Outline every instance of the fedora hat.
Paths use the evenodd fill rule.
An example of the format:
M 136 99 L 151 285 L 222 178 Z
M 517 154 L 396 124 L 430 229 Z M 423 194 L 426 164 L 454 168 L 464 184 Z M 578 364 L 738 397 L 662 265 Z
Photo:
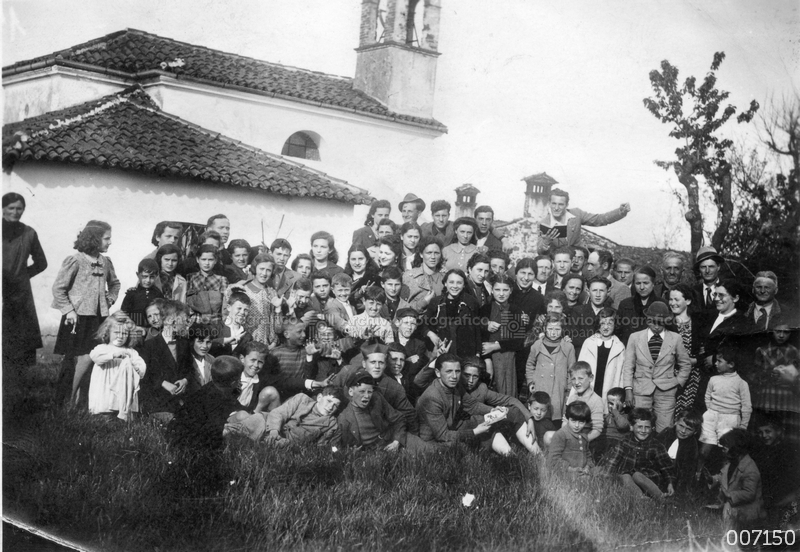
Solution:
M 696 257 L 695 264 L 695 268 L 704 261 L 709 259 L 713 260 L 719 264 L 724 263 L 724 258 L 718 253 L 714 247 L 708 246 L 702 246 L 698 251 Z
M 407 193 L 404 198 L 398 205 L 398 210 L 402 211 L 404 203 L 416 203 L 420 212 L 424 211 L 426 205 L 425 201 L 420 198 L 412 193 Z

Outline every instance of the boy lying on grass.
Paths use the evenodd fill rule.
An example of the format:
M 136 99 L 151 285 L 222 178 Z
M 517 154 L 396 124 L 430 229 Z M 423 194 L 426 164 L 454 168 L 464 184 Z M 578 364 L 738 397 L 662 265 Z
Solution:
M 234 426 L 236 431 L 246 435 L 254 441 L 263 440 L 272 445 L 283 446 L 293 443 L 297 444 L 338 445 L 341 437 L 337 420 L 334 416 L 342 402 L 339 389 L 328 385 L 314 398 L 302 393 L 296 394 L 271 412 L 257 412 L 245 418 Z

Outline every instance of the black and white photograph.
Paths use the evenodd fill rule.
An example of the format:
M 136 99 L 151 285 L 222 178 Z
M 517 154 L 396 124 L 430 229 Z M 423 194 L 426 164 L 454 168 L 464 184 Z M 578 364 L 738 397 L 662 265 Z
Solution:
M 11 551 L 592 551 L 675 551 L 800 550 L 800 5 L 796 0 L 541 1 L 403 0 L 2 0 L 2 441 L 2 548 Z

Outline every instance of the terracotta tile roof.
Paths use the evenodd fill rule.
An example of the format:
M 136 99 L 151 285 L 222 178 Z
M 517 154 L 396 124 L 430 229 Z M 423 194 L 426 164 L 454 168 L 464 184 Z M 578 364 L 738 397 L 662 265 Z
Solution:
M 447 131 L 446 127 L 436 120 L 403 115 L 391 112 L 376 100 L 353 88 L 353 79 L 281 65 L 181 42 L 133 29 L 126 29 L 41 57 L 19 62 L 3 68 L 3 77 L 51 65 L 58 65 L 115 74 L 136 83 L 160 75 L 165 75 L 227 88 L 239 89 L 280 98 L 348 111 L 392 121 L 426 127 L 443 132 Z
M 43 161 L 79 164 L 159 175 L 188 178 L 211 183 L 258 189 L 275 194 L 326 199 L 355 204 L 369 204 L 373 198 L 364 190 L 282 157 L 256 149 L 163 112 L 138 84 L 119 92 L 93 101 L 3 126 L 3 166 L 8 171 L 16 162 Z

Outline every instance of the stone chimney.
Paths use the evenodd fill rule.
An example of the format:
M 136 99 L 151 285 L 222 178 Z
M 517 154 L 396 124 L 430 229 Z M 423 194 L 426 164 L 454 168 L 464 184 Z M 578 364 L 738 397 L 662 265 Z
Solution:
M 474 217 L 474 211 L 477 206 L 476 197 L 479 192 L 481 191 L 471 184 L 467 183 L 455 189 L 456 194 L 455 211 L 455 219 L 463 217 Z
M 442 0 L 362 0 L 360 39 L 357 55 L 357 65 L 353 86 L 382 103 L 391 111 L 399 114 L 424 118 L 432 118 L 436 70 L 440 12 Z
M 548 209 L 550 192 L 553 186 L 558 182 L 544 172 L 529 176 L 522 179 L 526 184 L 524 210 L 523 216 L 527 218 L 533 218 L 539 221 L 545 217 Z

